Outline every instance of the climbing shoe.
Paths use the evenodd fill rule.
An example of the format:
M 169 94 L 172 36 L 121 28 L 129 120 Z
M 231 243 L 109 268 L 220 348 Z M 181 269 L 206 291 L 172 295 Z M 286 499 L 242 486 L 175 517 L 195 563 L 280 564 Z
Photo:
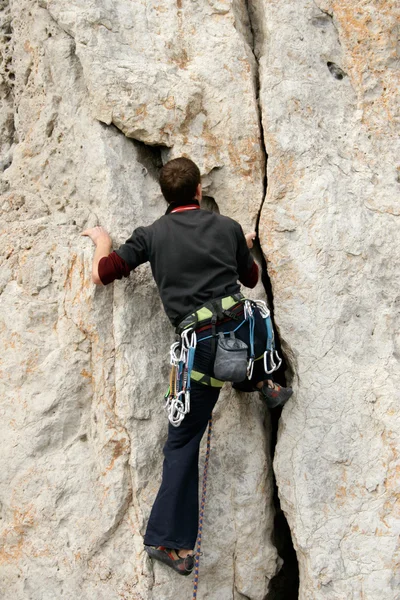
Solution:
M 189 555 L 184 558 L 180 558 L 176 550 L 159 546 L 157 547 L 144 545 L 145 550 L 150 557 L 163 563 L 171 568 L 181 575 L 188 576 L 193 570 L 195 562 L 195 559 L 193 555 Z
M 266 405 L 270 408 L 274 408 L 279 406 L 283 406 L 292 395 L 294 391 L 289 387 L 282 387 L 276 383 L 273 383 L 273 387 L 269 387 L 268 383 L 264 383 L 261 389 L 257 390 L 260 392 L 262 398 Z

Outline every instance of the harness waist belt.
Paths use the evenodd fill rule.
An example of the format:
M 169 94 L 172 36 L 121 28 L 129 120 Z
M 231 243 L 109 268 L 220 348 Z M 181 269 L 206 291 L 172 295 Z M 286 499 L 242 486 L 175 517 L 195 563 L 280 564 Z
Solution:
M 233 295 L 217 299 L 213 299 L 206 303 L 196 311 L 191 313 L 183 318 L 174 331 L 179 335 L 185 330 L 190 328 L 195 329 L 200 325 L 211 324 L 216 317 L 221 320 L 228 316 L 225 311 L 229 311 L 233 307 L 244 299 L 244 296 L 240 293 L 238 293 Z

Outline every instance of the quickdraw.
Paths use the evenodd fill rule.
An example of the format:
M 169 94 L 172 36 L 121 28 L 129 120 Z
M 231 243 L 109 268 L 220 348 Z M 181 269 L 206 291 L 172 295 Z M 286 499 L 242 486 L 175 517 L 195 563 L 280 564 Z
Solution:
M 254 343 L 254 332 L 255 322 L 254 313 L 251 301 L 245 299 L 244 308 L 244 314 L 245 318 L 249 323 L 249 332 L 250 354 L 247 369 L 247 378 L 251 379 L 253 372 L 255 356 Z
M 261 315 L 265 323 L 267 334 L 267 340 L 266 349 L 263 356 L 264 366 L 264 370 L 266 374 L 270 374 L 279 369 L 282 363 L 282 360 L 275 348 L 274 334 L 269 310 L 265 302 L 261 300 L 256 300 L 254 302 L 258 308 Z M 268 361 L 269 359 L 270 369 L 268 366 Z
M 197 340 L 196 332 L 189 329 L 182 332 L 180 341 L 172 344 L 170 348 L 170 360 L 171 368 L 169 389 L 165 397 L 165 409 L 167 413 L 169 421 L 173 427 L 179 427 L 186 414 L 190 413 L 190 403 L 191 371 L 192 371 Z

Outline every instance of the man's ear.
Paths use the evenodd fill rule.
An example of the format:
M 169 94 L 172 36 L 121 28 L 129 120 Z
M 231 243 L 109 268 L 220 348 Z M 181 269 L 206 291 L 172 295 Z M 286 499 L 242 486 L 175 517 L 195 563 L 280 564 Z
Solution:
M 200 202 L 202 198 L 202 187 L 201 183 L 199 183 L 196 189 L 196 193 L 194 198 L 198 201 Z

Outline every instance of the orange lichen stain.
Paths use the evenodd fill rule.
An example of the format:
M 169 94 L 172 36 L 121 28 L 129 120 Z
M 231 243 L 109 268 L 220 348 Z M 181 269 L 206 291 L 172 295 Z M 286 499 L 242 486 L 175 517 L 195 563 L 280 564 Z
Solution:
M 5 564 L 11 562 L 16 562 L 26 554 L 27 547 L 23 548 L 25 541 L 26 530 L 34 526 L 35 522 L 34 515 L 34 509 L 32 505 L 30 505 L 24 510 L 15 509 L 13 515 L 13 520 L 3 531 L 1 542 L 0 555 L 0 564 Z
M 179 68 L 183 69 L 188 65 L 189 59 L 188 54 L 185 48 L 179 48 L 176 46 L 166 45 L 171 47 L 171 52 L 169 56 L 171 62 L 177 65 Z
M 24 266 L 25 265 L 29 255 L 29 253 L 23 253 L 25 254 L 21 254 L 20 257 L 19 262 L 20 266 Z
M 345 487 L 344 486 L 340 486 L 342 487 L 339 487 L 336 493 L 336 498 L 340 500 L 341 499 L 343 499 L 347 497 L 347 491 Z
M 275 201 L 284 197 L 289 187 L 292 191 L 293 189 L 297 175 L 294 157 L 286 154 L 275 166 L 271 175 L 272 195 Z
M 189 136 L 190 126 L 193 121 L 196 117 L 203 109 L 202 102 L 198 100 L 193 100 L 186 105 L 185 117 L 180 127 L 180 131 L 183 136 L 184 145 L 189 142 Z
M 82 376 L 91 380 L 92 378 L 92 374 L 87 371 L 86 369 L 82 369 L 81 372 L 81 374 Z
M 6 349 L 15 349 L 18 342 L 18 346 L 22 346 L 22 341 L 21 337 L 18 333 L 14 332 L 8 336 L 8 338 L 3 341 L 4 347 Z
M 387 535 L 387 531 L 385 531 L 379 528 L 376 528 L 374 534 L 375 536 L 380 537 L 385 536 Z
M 389 524 L 386 522 L 385 517 L 386 516 L 381 516 L 380 519 L 389 530 Z
M 72 285 L 72 278 L 74 269 L 78 258 L 76 253 L 72 253 L 71 257 L 71 261 L 68 269 L 65 282 L 65 286 L 71 289 Z
M 142 104 L 135 108 L 135 116 L 141 116 L 146 117 L 148 114 L 147 110 L 147 106 L 146 104 Z
M 386 478 L 385 483 L 385 489 L 389 491 L 393 491 L 397 492 L 399 488 L 400 484 L 400 463 L 393 467 L 395 468 L 391 468 Z
M 129 451 L 129 443 L 127 438 L 122 438 L 117 440 L 110 440 L 109 444 L 111 444 L 114 446 L 112 450 L 111 461 L 109 465 L 106 468 L 103 474 L 104 475 L 111 470 L 112 470 L 117 459 L 121 456 L 125 454 Z
M 176 105 L 174 96 L 169 96 L 165 101 L 163 104 L 167 109 L 174 109 Z
M 234 168 L 241 176 L 252 180 L 260 175 L 262 162 L 259 143 L 259 139 L 252 136 L 230 142 L 227 147 L 230 160 Z
M 251 72 L 251 67 L 249 61 L 245 58 L 239 58 L 238 60 L 241 64 L 242 62 L 242 67 L 241 76 L 243 80 L 248 81 L 249 77 L 249 75 Z
M 23 553 L 22 548 L 24 542 L 23 539 L 19 539 L 15 544 L 9 544 L 1 539 L 2 547 L 0 550 L 0 564 L 6 564 L 10 562 L 17 562 L 21 558 Z
M 128 448 L 127 440 L 126 438 L 122 438 L 122 439 L 114 441 L 113 459 L 115 460 L 116 459 L 124 453 Z
M 29 53 L 33 53 L 33 49 L 29 41 L 27 39 L 24 43 L 24 48 L 25 52 Z
M 104 505 L 107 499 L 109 493 L 110 487 L 108 486 L 104 486 L 102 495 L 99 499 L 99 506 L 102 508 Z
M 89 274 L 85 274 L 84 264 L 81 258 L 75 253 L 73 252 L 71 261 L 67 271 L 65 282 L 64 284 L 66 289 L 71 290 L 73 287 L 76 291 L 76 296 L 68 302 L 73 305 L 82 304 L 83 300 L 82 295 L 82 290 L 90 289 L 92 284 Z
M 21 362 L 21 368 L 25 368 L 26 373 L 29 374 L 33 373 L 37 368 L 39 360 L 39 352 L 40 351 L 36 350 L 28 357 L 26 361 Z
M 168 8 L 166 6 L 162 5 L 156 5 L 158 6 L 154 6 L 153 10 L 159 13 L 164 13 L 168 11 Z
M 339 25 L 338 29 L 341 40 L 346 49 L 346 55 L 349 57 L 347 71 L 357 92 L 360 106 L 363 111 L 363 123 L 377 135 L 387 135 L 388 129 L 396 127 L 395 116 L 397 112 L 397 92 L 400 85 L 399 72 L 388 67 L 397 59 L 397 45 L 396 24 L 398 19 L 396 3 L 385 0 L 375 0 L 373 6 L 364 0 L 360 1 L 356 8 L 353 3 L 345 3 L 340 0 L 335 0 L 332 4 L 334 16 Z

